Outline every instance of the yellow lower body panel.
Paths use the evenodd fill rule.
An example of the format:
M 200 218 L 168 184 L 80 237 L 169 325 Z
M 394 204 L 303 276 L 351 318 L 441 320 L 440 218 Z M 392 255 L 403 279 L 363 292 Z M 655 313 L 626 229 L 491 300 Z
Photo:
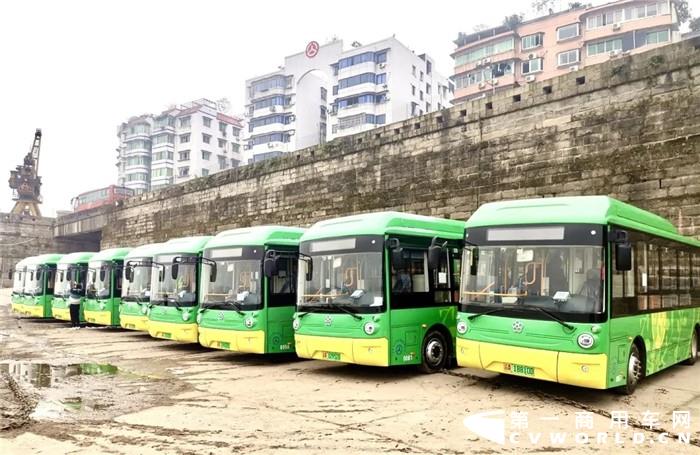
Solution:
M 126 315 L 122 314 L 120 316 L 120 327 L 127 329 L 141 331 L 148 331 L 148 324 L 149 320 L 147 316 Z
M 70 316 L 70 312 L 69 308 L 54 308 L 56 307 L 52 308 L 52 314 L 55 319 L 69 321 L 71 320 Z
M 482 369 L 495 372 L 528 377 L 578 386 L 601 389 L 607 388 L 607 354 L 579 354 L 520 347 L 474 341 L 457 338 L 457 362 L 459 366 Z
M 84 317 L 86 322 L 94 324 L 110 326 L 112 324 L 111 319 L 111 315 L 110 311 L 96 311 L 84 310 Z
M 262 330 L 253 331 L 216 329 L 199 327 L 199 341 L 201 345 L 211 348 L 222 349 L 239 352 L 265 354 L 265 332 Z
M 295 334 L 296 353 L 299 357 L 312 359 L 329 360 L 372 366 L 389 366 L 389 344 L 387 338 L 372 338 L 362 339 L 303 335 Z
M 175 323 L 163 322 L 148 320 L 148 331 L 151 336 L 155 338 L 167 339 L 177 341 L 189 343 L 198 343 L 198 328 L 196 323 Z
M 22 305 L 18 303 L 12 303 L 11 305 L 11 309 L 13 312 L 20 313 L 20 308 L 24 305 Z
M 44 313 L 44 309 L 43 306 L 37 305 L 33 305 L 17 304 L 17 309 L 13 308 L 16 312 L 22 315 L 36 317 L 43 317 Z

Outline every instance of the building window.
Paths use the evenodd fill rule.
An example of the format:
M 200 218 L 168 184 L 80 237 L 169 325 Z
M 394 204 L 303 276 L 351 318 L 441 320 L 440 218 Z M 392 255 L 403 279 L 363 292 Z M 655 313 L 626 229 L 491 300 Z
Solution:
M 479 60 L 483 59 L 483 58 L 509 51 L 514 50 L 514 38 L 511 37 L 485 46 L 477 49 L 469 50 L 455 57 L 455 66 L 459 66 Z
M 595 43 L 591 43 L 587 45 L 587 55 L 592 56 L 604 53 L 606 52 L 619 51 L 622 49 L 622 39 L 613 39 L 611 40 L 602 41 Z
M 669 41 L 669 34 L 670 36 L 669 30 L 660 30 L 656 31 L 650 32 L 646 34 L 646 45 L 661 43 Z
M 207 144 L 209 144 L 210 143 L 211 135 L 206 134 L 202 133 L 202 141 Z
M 256 136 L 251 137 L 248 141 L 248 145 L 252 146 L 274 142 L 289 142 L 289 135 L 287 134 L 278 132 L 278 133 L 263 134 Z
M 251 90 L 253 94 L 260 92 L 265 92 L 271 89 L 286 88 L 291 82 L 291 77 L 281 75 L 277 75 L 269 78 L 253 82 L 251 85 Z
M 380 114 L 382 115 L 376 115 L 375 118 L 375 124 L 380 125 L 382 125 L 386 123 L 386 115 L 384 114 Z
M 563 52 L 562 52 L 557 55 L 558 63 L 559 66 L 563 66 L 579 62 L 580 58 L 580 53 L 579 49 L 575 49 Z
M 174 135 L 172 134 L 161 134 L 153 137 L 153 145 L 164 144 L 174 144 Z
M 421 101 L 424 100 L 424 93 L 421 89 L 421 91 L 419 91 L 419 98 Z
M 203 150 L 201 150 L 201 155 L 203 160 L 207 160 L 207 162 L 210 158 L 211 152 Z
M 415 65 L 412 65 L 412 74 L 415 78 L 416 74 L 417 69 Z
M 367 52 L 344 58 L 339 60 L 337 67 L 341 69 L 349 67 L 355 65 L 367 62 L 381 63 L 386 61 L 386 51 L 376 52 Z
M 231 146 L 231 148 L 233 153 L 238 153 L 240 150 L 240 144 L 234 143 L 232 141 Z
M 225 149 L 227 141 L 224 139 L 218 139 L 218 144 L 219 148 Z
M 579 36 L 579 23 L 574 23 L 557 28 L 557 40 L 560 41 L 570 39 Z
M 514 62 L 510 61 L 508 62 L 502 62 L 494 65 L 490 68 L 486 68 L 482 69 L 455 77 L 455 83 L 457 88 L 464 88 L 476 84 L 497 79 L 507 74 L 513 74 Z
M 529 74 L 538 72 L 542 71 L 543 58 L 535 58 L 537 59 L 532 59 L 521 63 L 521 70 L 522 74 Z
M 159 168 L 157 169 L 153 169 L 152 174 L 151 174 L 153 178 L 162 177 L 172 177 L 173 175 L 173 169 L 171 168 Z
M 336 86 L 333 86 L 332 91 L 333 95 L 338 95 L 338 89 L 339 89 L 338 85 L 334 85 Z
M 385 102 L 386 96 L 385 94 L 364 94 L 360 95 L 354 96 L 336 100 L 335 107 L 338 109 L 342 109 L 355 106 L 361 104 L 379 104 Z M 322 119 L 325 119 L 325 109 L 322 105 Z
M 543 42 L 543 33 L 535 33 L 537 34 L 528 35 L 521 38 L 521 49 L 524 50 L 530 49 L 542 46 Z
M 431 73 L 432 75 L 432 63 L 430 61 L 426 61 L 426 74 L 430 75 Z
M 268 108 L 274 106 L 283 106 L 291 104 L 291 97 L 281 95 L 277 95 L 272 97 L 266 98 L 262 100 L 256 101 L 253 104 L 253 109 L 257 110 L 259 109 Z
M 226 137 L 227 133 L 227 124 L 223 122 L 219 122 L 219 130 L 221 134 L 225 137 Z
M 209 175 L 209 170 L 205 168 L 203 168 L 202 167 L 201 172 L 202 177 L 205 177 Z
M 228 161 L 226 156 L 219 155 L 217 156 L 218 160 L 219 168 L 222 170 L 227 169 L 228 165 Z
M 668 1 L 649 3 L 645 5 L 632 6 L 620 9 L 612 10 L 587 17 L 586 22 L 587 29 L 593 29 L 603 27 L 607 25 L 655 16 L 669 13 Z
M 187 134 L 183 134 L 179 136 L 180 141 L 181 145 L 183 143 L 188 143 L 190 140 L 190 135 L 188 132 Z
M 208 117 L 204 116 L 203 117 L 203 123 L 204 127 L 208 127 L 209 128 L 211 127 L 212 119 Z
M 180 151 L 179 154 L 179 160 L 177 161 L 188 161 L 190 158 L 190 151 L 188 150 L 184 151 Z
M 411 85 L 411 90 L 412 96 L 415 96 L 416 94 L 416 87 L 413 85 Z
M 189 116 L 185 117 L 183 117 L 179 119 L 179 127 L 182 128 L 189 128 L 191 125 L 191 117 Z
M 423 71 L 420 71 L 420 73 L 419 80 L 422 81 L 424 80 L 424 75 Z
M 348 117 L 340 118 L 337 127 L 334 131 L 347 129 L 367 124 L 383 124 L 385 121 L 385 115 L 376 116 L 372 114 L 360 113 L 362 114 L 353 115 Z M 381 121 L 383 123 L 378 123 Z
M 153 161 L 163 160 L 167 159 L 169 160 L 173 160 L 174 154 L 172 151 L 160 151 L 162 152 L 157 152 L 153 154 Z
M 431 103 L 427 102 L 426 103 L 426 112 L 430 112 L 431 110 Z
M 432 94 L 431 93 L 431 86 L 430 84 L 426 84 L 426 88 L 425 93 L 428 95 Z
M 181 177 L 188 177 L 189 175 L 189 166 L 185 166 L 183 167 L 179 167 L 178 170 L 178 176 Z
M 327 90 L 323 87 L 320 88 L 321 99 L 324 101 L 328 100 L 327 99 Z

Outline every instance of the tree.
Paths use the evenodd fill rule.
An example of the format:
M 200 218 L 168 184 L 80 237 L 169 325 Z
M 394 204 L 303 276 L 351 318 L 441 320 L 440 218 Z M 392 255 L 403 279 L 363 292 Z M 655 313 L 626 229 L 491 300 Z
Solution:
M 689 27 L 690 31 L 695 32 L 700 32 L 700 17 L 697 17 L 689 20 Z
M 571 10 L 580 9 L 585 7 L 586 6 L 584 3 L 578 2 L 569 2 L 568 6 L 570 11 Z
M 506 16 L 503 21 L 503 25 L 504 25 L 510 29 L 513 30 L 521 23 L 523 19 L 523 15 L 521 14 L 512 14 L 514 15 Z
M 686 22 L 691 18 L 691 14 L 690 9 L 688 5 L 688 0 L 672 0 L 672 4 L 673 3 L 676 9 L 679 23 L 682 24 Z
M 537 13 L 553 11 L 555 8 L 557 0 L 533 0 L 531 4 L 531 9 Z

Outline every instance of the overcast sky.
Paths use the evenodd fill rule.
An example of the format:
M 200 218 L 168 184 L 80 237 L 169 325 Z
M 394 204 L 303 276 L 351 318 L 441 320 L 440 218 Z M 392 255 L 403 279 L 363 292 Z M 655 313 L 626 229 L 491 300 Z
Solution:
M 285 56 L 303 51 L 307 41 L 316 40 L 323 44 L 336 35 L 347 47 L 352 41 L 373 42 L 394 35 L 417 53 L 426 52 L 436 60 L 438 71 L 451 75 L 453 42 L 459 31 L 471 32 L 476 24 L 498 25 L 506 14 L 528 12 L 531 1 L 495 0 L 487 2 L 457 1 L 436 2 L 407 0 L 399 1 L 355 0 L 339 2 L 334 0 L 260 1 L 146 1 L 2 1 L 0 2 L 0 123 L 2 131 L 0 158 L 0 211 L 9 211 L 13 204 L 8 183 L 9 173 L 30 149 L 35 127 L 43 130 L 40 171 L 43 180 L 44 216 L 53 216 L 56 210 L 70 209 L 70 199 L 79 193 L 116 183 L 116 126 L 132 115 L 160 111 L 169 105 L 205 97 L 211 99 L 230 98 L 233 114 L 242 114 L 245 79 L 276 70 Z M 691 9 L 700 14 L 700 0 L 690 0 Z

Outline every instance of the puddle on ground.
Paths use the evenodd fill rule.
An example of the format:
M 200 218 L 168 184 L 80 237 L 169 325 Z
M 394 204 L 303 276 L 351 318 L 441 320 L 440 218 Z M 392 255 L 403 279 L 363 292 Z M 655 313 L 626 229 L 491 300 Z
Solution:
M 24 361 L 4 361 L 0 363 L 0 372 L 8 374 L 16 381 L 21 384 L 30 384 L 36 388 L 56 387 L 62 385 L 65 379 L 70 377 L 84 375 L 115 374 L 118 372 L 118 367 L 108 364 L 85 363 L 62 365 L 53 365 L 45 363 L 36 363 Z

